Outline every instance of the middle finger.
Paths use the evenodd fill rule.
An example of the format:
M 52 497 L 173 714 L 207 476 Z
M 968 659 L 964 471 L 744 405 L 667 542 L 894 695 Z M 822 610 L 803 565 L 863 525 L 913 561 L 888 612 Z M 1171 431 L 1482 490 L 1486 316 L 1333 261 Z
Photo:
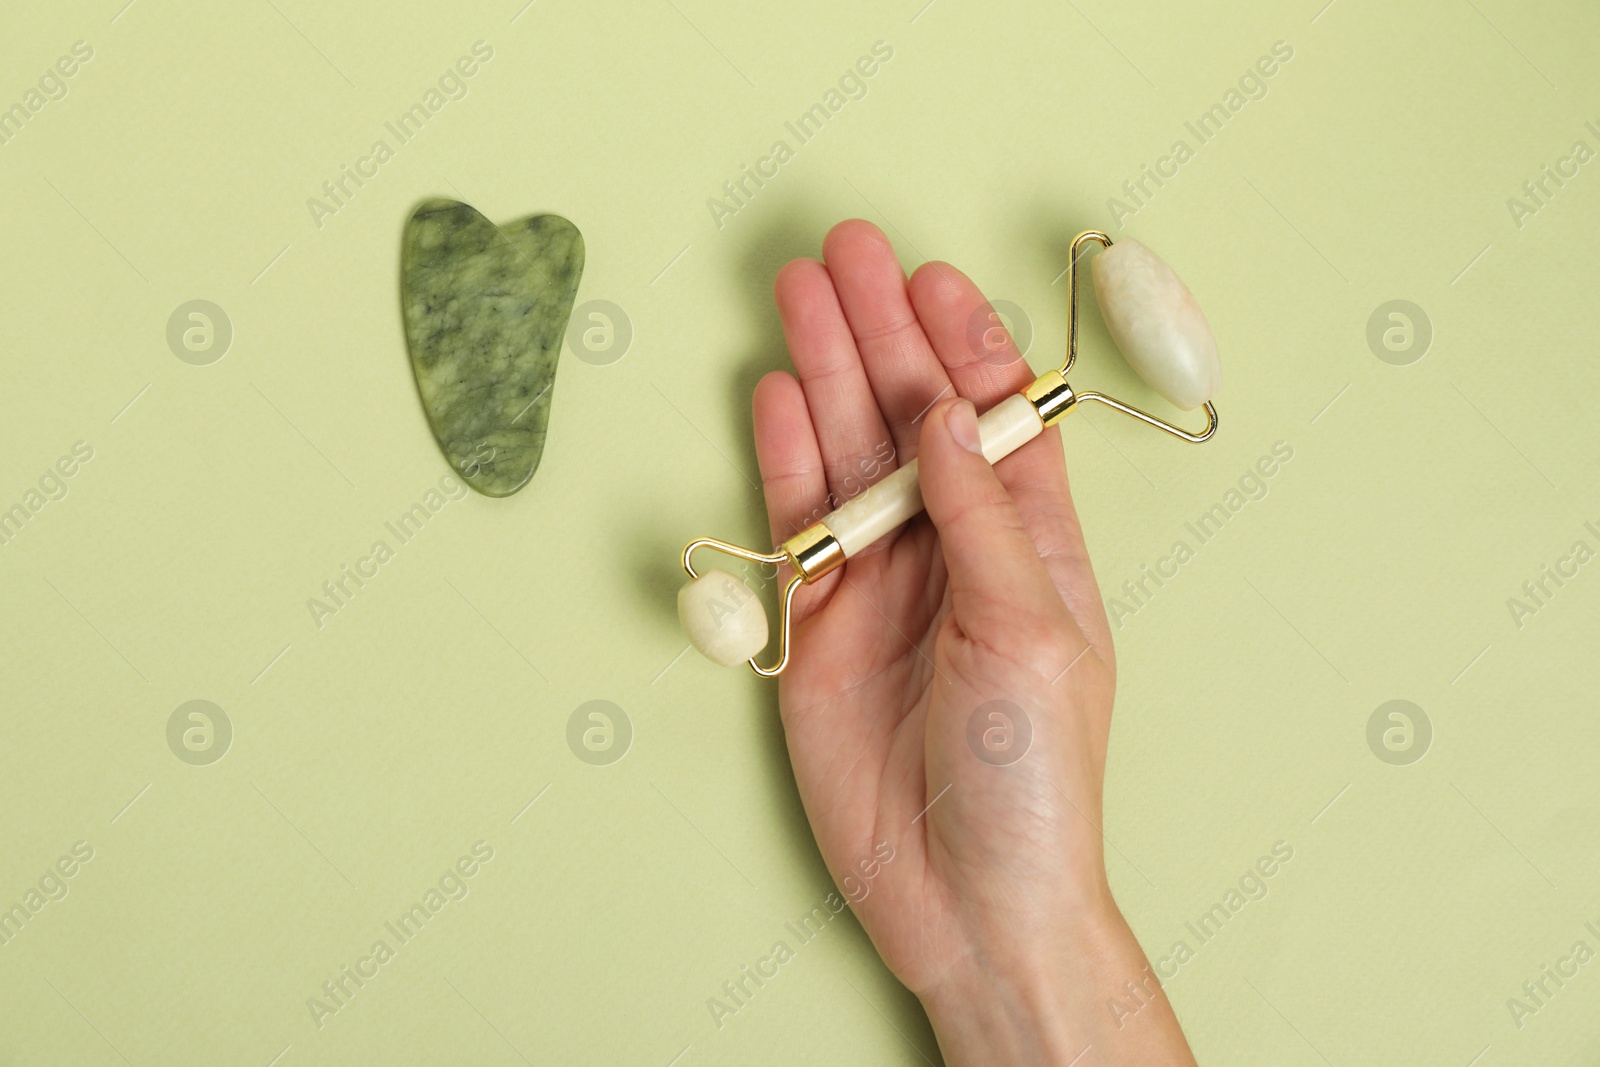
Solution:
M 779 272 L 774 291 L 788 347 L 811 414 L 831 495 L 830 506 L 836 506 L 893 470 L 893 445 L 827 269 L 815 259 L 792 260 Z

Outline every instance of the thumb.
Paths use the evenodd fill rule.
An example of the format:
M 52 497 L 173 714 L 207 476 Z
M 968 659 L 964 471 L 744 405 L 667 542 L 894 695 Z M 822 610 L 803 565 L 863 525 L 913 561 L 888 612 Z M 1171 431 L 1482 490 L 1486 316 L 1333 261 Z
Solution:
M 926 510 L 938 532 L 949 578 L 953 609 L 958 626 L 971 638 L 993 648 L 1017 649 L 1055 644 L 1049 638 L 1063 636 L 1060 625 L 1076 630 L 1016 506 L 981 451 L 976 413 L 971 401 L 958 399 L 938 405 L 927 417 L 920 436 L 918 456 L 920 486 Z M 1048 650 L 1051 663 L 1060 650 Z

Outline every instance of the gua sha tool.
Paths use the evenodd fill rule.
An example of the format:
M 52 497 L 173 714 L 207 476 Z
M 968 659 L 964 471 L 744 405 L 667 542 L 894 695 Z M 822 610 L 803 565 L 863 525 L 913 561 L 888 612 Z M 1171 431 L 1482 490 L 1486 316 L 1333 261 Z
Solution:
M 1164 261 L 1139 242 L 1126 238 L 1114 244 L 1106 233 L 1086 230 L 1072 242 L 1068 271 L 1067 357 L 1064 365 L 1037 378 L 1029 387 L 997 404 L 977 420 L 983 455 L 993 464 L 1087 401 L 1103 404 L 1188 443 L 1203 443 L 1215 434 L 1219 420 L 1211 400 L 1221 385 L 1219 356 L 1209 325 L 1190 291 Z M 917 463 L 913 460 L 770 552 L 760 552 L 711 538 L 695 539 L 683 549 L 682 564 L 692 579 L 677 597 L 680 620 L 695 646 L 714 662 L 730 667 L 744 659 L 757 674 L 770 677 L 782 672 L 790 660 L 789 637 L 793 599 L 799 587 L 816 581 L 923 510 Z M 1081 253 L 1091 241 L 1105 247 L 1090 263 L 1098 302 L 1110 334 L 1130 364 L 1155 391 L 1183 411 L 1203 406 L 1208 423 L 1194 434 L 1121 401 L 1094 391 L 1075 392 L 1065 380 L 1077 357 L 1077 270 Z M 782 596 L 777 661 L 768 668 L 754 658 L 768 645 L 768 620 L 758 597 L 743 581 L 723 569 L 696 572 L 692 557 L 699 548 L 710 548 L 753 562 L 794 568 Z
M 402 304 L 408 347 L 421 401 L 440 449 L 470 487 L 490 497 L 508 497 L 530 481 L 543 453 L 558 357 L 584 264 L 584 244 L 578 229 L 561 215 L 540 215 L 497 226 L 468 204 L 438 198 L 419 205 L 406 224 L 402 240 Z

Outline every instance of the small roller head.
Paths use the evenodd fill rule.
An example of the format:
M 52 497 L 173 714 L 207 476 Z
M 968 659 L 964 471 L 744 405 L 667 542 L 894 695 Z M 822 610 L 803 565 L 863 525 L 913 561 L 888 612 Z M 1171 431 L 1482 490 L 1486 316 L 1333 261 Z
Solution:
M 1165 261 L 1135 239 L 1121 238 L 1090 261 L 1096 296 L 1110 334 L 1129 363 L 1151 388 L 1180 409 L 1191 410 L 1212 399 L 1221 387 L 1220 361 L 1215 340 L 1201 309 L 1188 288 Z
M 766 646 L 768 639 L 768 623 L 765 610 L 758 596 L 740 579 L 725 570 L 710 569 L 681 588 L 678 597 L 678 612 L 680 621 L 694 646 L 710 660 L 724 666 L 734 666 L 755 656 Z

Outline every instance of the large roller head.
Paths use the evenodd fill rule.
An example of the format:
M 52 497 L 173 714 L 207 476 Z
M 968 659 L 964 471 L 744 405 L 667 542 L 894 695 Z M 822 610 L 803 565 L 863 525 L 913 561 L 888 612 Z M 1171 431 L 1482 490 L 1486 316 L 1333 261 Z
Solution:
M 1212 399 L 1222 385 L 1218 350 L 1206 318 L 1188 288 L 1165 261 L 1133 238 L 1121 238 L 1092 259 L 1091 268 L 1097 300 L 1110 333 L 1130 365 L 1155 391 L 1180 409 L 1191 410 Z

